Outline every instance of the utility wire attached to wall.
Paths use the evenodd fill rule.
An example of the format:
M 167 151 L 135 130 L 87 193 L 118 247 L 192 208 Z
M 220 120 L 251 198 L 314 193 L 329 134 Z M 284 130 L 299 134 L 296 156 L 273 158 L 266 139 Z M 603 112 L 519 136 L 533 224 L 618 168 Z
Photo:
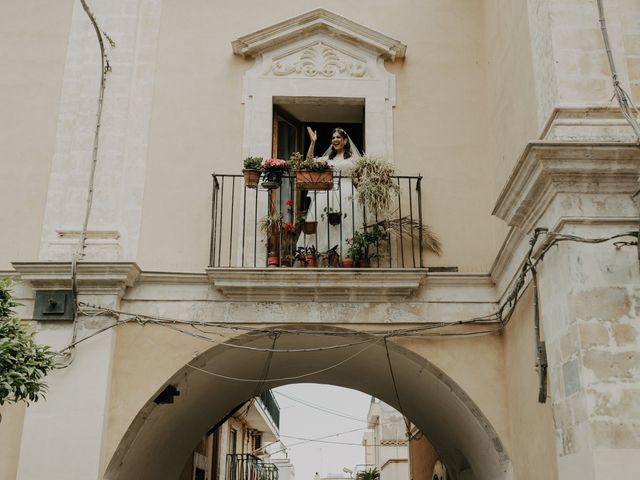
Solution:
M 83 9 L 89 18 L 97 37 L 100 50 L 101 61 L 100 74 L 100 83 L 92 152 L 92 158 L 88 184 L 87 198 L 82 227 L 79 235 L 78 246 L 71 263 L 71 285 L 74 303 L 74 315 L 71 346 L 76 343 L 78 324 L 78 314 L 77 299 L 78 295 L 77 274 L 77 264 L 84 256 L 88 226 L 93 200 L 96 166 L 97 168 L 100 131 L 107 75 L 111 72 L 111 68 L 105 46 L 105 39 L 111 47 L 115 48 L 116 44 L 105 32 L 101 30 L 93 13 L 85 0 L 80 0 Z M 67 350 L 68 362 L 62 368 L 68 366 L 72 361 L 73 349 Z
M 630 97 L 620 84 L 611 49 L 604 11 L 603 0 L 597 0 L 599 15 L 600 28 L 603 38 L 606 52 L 612 76 L 614 93 L 619 105 L 621 112 L 632 128 L 636 137 L 636 140 L 640 146 L 640 127 L 638 123 L 638 117 L 640 117 L 640 113 Z

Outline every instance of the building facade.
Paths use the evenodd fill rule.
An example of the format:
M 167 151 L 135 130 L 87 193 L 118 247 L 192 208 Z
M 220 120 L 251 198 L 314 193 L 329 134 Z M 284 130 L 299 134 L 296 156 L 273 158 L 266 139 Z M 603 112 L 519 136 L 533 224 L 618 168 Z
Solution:
M 427 435 L 452 479 L 604 479 L 635 479 L 640 468 L 640 335 L 638 331 L 639 274 L 637 245 L 640 151 L 634 131 L 616 102 L 598 4 L 603 3 L 609 42 L 619 83 L 634 102 L 640 103 L 640 6 L 636 0 L 399 1 L 387 2 L 290 1 L 260 2 L 176 2 L 165 0 L 97 0 L 89 3 L 99 28 L 94 28 L 81 1 L 0 3 L 0 105 L 0 194 L 3 201 L 0 271 L 16 281 L 21 316 L 37 333 L 38 341 L 66 350 L 65 367 L 50 374 L 46 402 L 3 406 L 0 433 L 0 479 L 176 479 L 204 436 L 237 406 L 277 385 L 303 381 L 338 385 L 367 392 L 399 410 Z M 280 199 L 259 188 L 242 210 L 244 186 L 236 179 L 247 156 L 268 157 L 300 147 L 307 126 L 348 125 L 358 146 L 393 163 L 403 214 L 438 234 L 444 250 L 439 257 L 409 239 L 389 240 L 387 262 L 370 268 L 264 268 L 271 245 L 266 237 L 244 250 L 247 219 Z M 66 299 L 71 322 L 41 308 L 54 298 Z M 103 66 L 98 35 L 109 59 Z M 174 391 L 173 403 L 158 401 Z

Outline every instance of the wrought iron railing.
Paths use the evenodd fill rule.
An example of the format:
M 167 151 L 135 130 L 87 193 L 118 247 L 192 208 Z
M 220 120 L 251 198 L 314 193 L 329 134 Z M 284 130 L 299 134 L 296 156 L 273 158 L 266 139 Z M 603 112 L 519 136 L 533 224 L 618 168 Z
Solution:
M 276 427 L 279 429 L 280 419 L 280 408 L 273 394 L 269 389 L 258 396 L 260 400 L 265 409 L 272 419 Z
M 278 469 L 275 464 L 264 462 L 254 455 L 248 454 L 227 454 L 227 460 L 226 465 L 227 473 L 226 480 L 278 480 Z
M 338 267 L 346 256 L 349 245 L 348 240 L 357 232 L 383 232 L 369 248 L 370 266 L 381 268 L 423 268 L 424 228 L 422 218 L 421 176 L 393 176 L 398 191 L 392 193 L 392 207 L 384 218 L 376 212 L 370 212 L 359 202 L 357 189 L 348 176 L 333 175 L 334 190 L 303 192 L 297 187 L 294 176 L 283 175 L 281 187 L 271 189 L 246 187 L 242 175 L 213 174 L 212 213 L 210 252 L 210 267 L 231 267 L 250 268 L 267 266 L 268 257 L 275 258 L 274 266 L 308 266 L 301 259 L 301 252 L 315 248 L 319 258 L 316 266 Z M 329 211 L 339 212 L 341 222 L 335 227 L 328 222 Z M 314 233 L 304 233 L 308 218 L 318 222 Z M 270 216 L 272 220 L 281 218 L 280 228 L 269 228 L 265 221 Z

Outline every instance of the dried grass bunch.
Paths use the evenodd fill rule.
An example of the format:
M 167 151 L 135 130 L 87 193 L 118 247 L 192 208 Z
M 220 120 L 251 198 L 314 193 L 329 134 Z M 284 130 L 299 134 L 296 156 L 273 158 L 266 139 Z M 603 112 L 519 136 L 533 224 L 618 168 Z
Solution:
M 358 158 L 352 171 L 353 182 L 357 187 L 359 200 L 369 212 L 376 212 L 381 215 L 385 215 L 391 208 L 393 203 L 393 197 L 399 193 L 399 187 L 392 177 L 396 174 L 392 164 L 380 157 L 366 155 Z

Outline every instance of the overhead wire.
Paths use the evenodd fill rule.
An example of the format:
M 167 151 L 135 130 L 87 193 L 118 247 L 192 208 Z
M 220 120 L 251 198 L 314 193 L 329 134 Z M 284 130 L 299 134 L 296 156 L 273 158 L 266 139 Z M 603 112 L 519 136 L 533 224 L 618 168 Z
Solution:
M 378 342 L 382 339 L 377 339 L 346 358 L 334 364 L 324 368 L 302 374 L 287 377 L 267 379 L 255 379 L 234 377 L 206 370 L 195 366 L 188 362 L 186 366 L 211 376 L 234 381 L 251 383 L 260 382 L 276 382 L 296 380 L 320 374 L 338 367 L 346 363 L 361 354 L 365 351 L 373 346 L 373 344 Z
M 273 393 L 284 397 L 288 399 L 301 404 L 310 408 L 312 408 L 325 413 L 341 417 L 349 420 L 363 422 L 368 424 L 367 420 L 353 416 L 342 413 L 301 399 L 285 394 L 277 390 L 273 390 Z
M 640 144 L 640 127 L 638 123 L 638 119 L 640 113 L 631 98 L 621 85 L 618 76 L 610 44 L 605 15 L 603 0 L 597 0 L 599 16 L 600 28 L 611 73 L 614 91 L 614 96 L 616 97 L 621 112 L 631 127 L 636 137 L 637 144 Z

